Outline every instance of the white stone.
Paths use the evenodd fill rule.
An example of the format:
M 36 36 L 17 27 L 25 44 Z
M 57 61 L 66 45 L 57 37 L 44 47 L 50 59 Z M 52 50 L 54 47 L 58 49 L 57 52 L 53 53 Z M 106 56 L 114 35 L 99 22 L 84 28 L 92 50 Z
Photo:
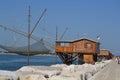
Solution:
M 57 67 L 63 69 L 64 67 L 68 67 L 67 66 L 66 64 L 56 64 L 54 65 L 49 66 L 52 67 Z
M 61 73 L 61 69 L 56 67 L 52 67 L 44 66 L 27 66 L 23 67 L 16 72 L 22 72 L 35 73 L 39 73 L 45 76 L 46 77 L 50 77 L 54 75 L 59 75 Z
M 80 72 L 69 72 L 63 71 L 61 74 L 61 76 L 66 76 L 73 77 L 79 80 L 83 80 L 85 76 L 84 74 L 86 73 L 82 72 L 78 71 Z
M 63 68 L 62 71 L 73 72 L 75 72 L 75 65 L 70 65 L 68 66 Z
M 85 80 L 87 80 L 91 78 L 93 76 L 91 72 L 86 72 L 85 75 Z
M 77 77 L 65 76 L 54 76 L 48 79 L 49 80 L 81 80 L 76 78 Z
M 10 71 L 0 70 L 0 80 L 19 80 L 18 74 L 17 76 L 14 72 Z
M 20 78 L 20 80 L 47 80 L 43 75 L 35 74 L 28 74 L 26 75 L 22 75 Z

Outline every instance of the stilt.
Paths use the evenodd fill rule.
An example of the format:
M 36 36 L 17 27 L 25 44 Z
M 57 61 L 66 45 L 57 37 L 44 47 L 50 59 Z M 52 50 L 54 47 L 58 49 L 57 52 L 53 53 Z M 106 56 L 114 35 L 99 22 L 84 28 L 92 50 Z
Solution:
M 77 60 L 76 59 L 76 55 L 74 55 L 71 53 L 57 53 L 58 57 L 59 56 L 63 63 L 69 65 L 73 63 L 73 61 Z
M 88 63 L 92 63 L 96 61 L 97 59 L 97 55 L 94 54 L 98 54 L 99 50 L 100 50 L 99 47 L 99 42 L 94 41 L 94 40 L 87 39 L 83 38 L 85 39 L 74 40 L 76 41 L 56 41 L 56 44 L 55 49 L 58 55 L 63 62 L 65 64 L 69 64 L 67 65 L 71 64 L 76 60 L 78 61 L 75 63 L 79 64 L 82 64 L 84 62 Z

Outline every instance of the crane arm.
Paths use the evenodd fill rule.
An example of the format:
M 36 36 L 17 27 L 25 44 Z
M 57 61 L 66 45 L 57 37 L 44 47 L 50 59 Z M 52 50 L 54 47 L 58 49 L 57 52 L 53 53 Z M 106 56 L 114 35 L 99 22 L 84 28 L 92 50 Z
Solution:
M 32 30 L 30 34 L 31 36 L 33 32 L 39 23 L 43 16 L 47 10 L 46 8 L 45 8 L 38 20 Z
M 7 27 L 3 25 L 0 25 L 0 27 L 5 29 L 8 30 L 9 30 L 16 33 L 24 36 L 25 37 L 27 37 L 27 33 L 26 33 L 22 31 L 11 28 Z
M 27 38 L 28 36 L 28 34 L 26 32 L 19 30 L 7 27 L 3 25 L 0 25 L 0 27 L 10 31 L 14 32 Z M 32 36 L 30 38 L 41 43 L 42 43 L 41 39 L 34 35 L 30 35 Z M 49 42 L 46 41 L 47 44 L 45 44 L 51 47 L 55 46 L 53 45 Z
M 28 37 L 28 34 L 26 32 L 19 30 L 11 28 L 1 25 L 0 26 L 0 27 L 5 29 L 8 30 L 9 30 L 16 33 L 25 37 Z M 40 41 L 40 38 L 37 37 L 33 35 L 31 35 L 31 38 L 36 41 Z

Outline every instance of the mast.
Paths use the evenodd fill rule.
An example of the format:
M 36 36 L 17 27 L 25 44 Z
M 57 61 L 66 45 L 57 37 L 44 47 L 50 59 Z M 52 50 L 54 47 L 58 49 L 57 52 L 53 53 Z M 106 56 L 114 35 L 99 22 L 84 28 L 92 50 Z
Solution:
M 58 27 L 56 25 L 56 36 L 55 47 L 57 45 L 56 42 L 58 39 Z M 55 51 L 56 57 L 56 63 L 58 63 L 57 53 Z
M 28 16 L 28 66 L 30 63 L 30 7 L 29 5 Z
M 32 30 L 30 33 L 30 7 L 29 5 L 28 16 L 28 66 L 30 63 L 30 38 L 32 34 L 36 28 L 38 24 L 42 18 L 45 13 L 47 9 L 44 9 L 43 13 L 42 14 L 39 18 Z

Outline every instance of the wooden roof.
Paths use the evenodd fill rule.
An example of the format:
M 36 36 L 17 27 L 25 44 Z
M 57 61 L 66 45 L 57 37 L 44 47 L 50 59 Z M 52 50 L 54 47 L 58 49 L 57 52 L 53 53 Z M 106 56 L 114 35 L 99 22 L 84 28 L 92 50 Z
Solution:
M 72 41 L 72 42 L 83 41 L 81 40 L 86 40 L 96 43 L 100 43 L 98 42 L 97 41 L 86 38 L 82 38 L 77 40 Z
M 71 43 L 73 41 L 67 41 L 63 40 L 65 41 L 57 41 L 55 42 L 67 43 Z
M 97 41 L 86 38 L 82 38 L 80 39 L 79 39 L 71 41 L 64 41 L 66 40 L 62 41 L 57 40 L 56 42 L 67 43 L 77 42 L 78 41 L 86 40 L 96 43 L 100 43 L 98 42 Z

